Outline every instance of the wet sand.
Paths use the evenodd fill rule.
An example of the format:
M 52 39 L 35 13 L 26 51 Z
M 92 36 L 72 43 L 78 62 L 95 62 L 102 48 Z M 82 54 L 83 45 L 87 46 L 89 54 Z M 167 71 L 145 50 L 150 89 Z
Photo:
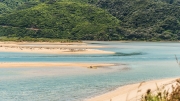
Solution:
M 96 63 L 56 63 L 48 62 L 50 63 L 46 62 L 26 62 L 28 63 L 24 62 L 20 63 L 22 62 L 13 62 L 15 63 L 11 62 L 6 62 L 8 63 L 4 62 L 1 62 L 0 64 L 0 68 L 11 68 L 16 67 L 20 68 L 19 67 L 23 68 L 28 67 L 63 67 L 61 66 L 65 67 L 63 66 L 74 67 L 82 67 L 89 68 L 91 66 L 99 68 L 97 67 L 115 66 L 114 65 L 116 64 L 110 64 Z
M 35 43 L 31 42 L 0 42 L 0 52 L 19 52 L 32 53 L 36 53 L 53 54 L 114 54 L 114 52 L 100 50 L 95 48 L 103 48 L 102 46 L 98 46 L 88 45 L 84 43 L 51 43 L 45 42 L 47 43 L 43 42 L 42 43 L 38 42 L 33 42 Z

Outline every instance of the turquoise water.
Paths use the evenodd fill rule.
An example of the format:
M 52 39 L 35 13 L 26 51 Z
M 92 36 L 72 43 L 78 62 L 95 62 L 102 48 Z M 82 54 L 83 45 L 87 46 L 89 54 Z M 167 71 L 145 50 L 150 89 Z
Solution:
M 87 42 L 87 43 L 95 45 L 107 46 L 109 48 L 101 48 L 101 50 L 113 51 L 117 53 L 113 55 L 56 55 L 38 54 L 16 53 L 5 53 L 7 52 L 0 53 L 0 62 L 76 62 L 105 63 L 109 63 L 124 64 L 111 67 L 102 68 L 95 70 L 91 70 L 86 68 L 70 67 L 65 67 L 57 68 L 59 67 L 45 68 L 7 68 L 0 68 L 0 101 L 81 101 L 84 99 L 92 97 L 113 90 L 118 87 L 123 85 L 135 83 L 146 80 L 159 79 L 173 77 L 180 77 L 180 68 L 176 62 L 175 53 L 180 60 L 180 43 L 170 43 L 136 42 L 123 43 L 117 42 Z

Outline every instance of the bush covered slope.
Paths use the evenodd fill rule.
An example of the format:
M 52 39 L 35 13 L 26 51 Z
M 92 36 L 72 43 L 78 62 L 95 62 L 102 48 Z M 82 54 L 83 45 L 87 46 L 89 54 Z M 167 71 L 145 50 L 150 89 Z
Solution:
M 101 8 L 106 9 L 114 16 L 118 18 L 118 19 L 122 21 L 121 26 L 123 26 L 128 32 L 124 34 L 127 40 L 129 39 L 136 40 L 175 40 L 180 39 L 180 8 L 179 4 L 180 0 L 99 0 L 99 1 L 96 5 Z
M 114 29 L 118 26 L 119 26 L 120 21 L 114 17 L 104 10 L 101 9 L 84 3 L 68 2 L 55 2 L 51 3 L 42 3 L 36 6 L 9 14 L 0 17 L 0 24 L 1 26 L 0 31 L 0 35 L 3 36 L 12 36 L 25 37 L 27 36 L 35 38 L 45 37 L 46 38 L 59 38 L 64 39 L 85 40 L 112 40 L 109 36 Z
M 180 40 L 180 0 L 1 0 L 0 7 L 0 13 L 4 13 L 0 17 L 0 36 L 17 37 L 50 38 L 68 39 L 79 40 L 145 40 L 149 41 L 166 40 Z
M 0 2 L 0 14 L 2 14 L 6 12 L 9 12 L 10 10 L 10 8 L 3 3 Z

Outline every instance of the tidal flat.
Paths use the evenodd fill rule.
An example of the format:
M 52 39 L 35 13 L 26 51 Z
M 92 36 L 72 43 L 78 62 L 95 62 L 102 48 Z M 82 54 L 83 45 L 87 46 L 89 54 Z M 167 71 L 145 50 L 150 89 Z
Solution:
M 46 54 L 18 52 L 0 52 L 0 64 L 9 63 L 23 63 L 27 62 L 32 63 L 69 63 L 80 64 L 84 63 L 89 64 L 114 64 L 116 65 L 102 67 L 95 69 L 84 68 L 80 68 L 76 65 L 72 65 L 67 67 L 61 66 L 53 66 L 49 68 L 41 66 L 31 67 L 23 66 L 27 68 L 16 67 L 0 68 L 0 101 L 10 101 L 14 100 L 23 101 L 42 101 L 46 100 L 49 101 L 53 100 L 58 101 L 81 101 L 85 99 L 91 98 L 95 96 L 103 94 L 108 92 L 114 90 L 119 87 L 140 82 L 145 81 L 168 78 L 175 78 L 180 76 L 180 71 L 179 66 L 176 61 L 175 54 L 178 59 L 180 59 L 180 44 L 177 42 L 100 42 L 84 42 L 89 45 L 98 46 L 94 49 L 111 52 L 115 54 L 73 54 L 69 55 L 65 54 Z

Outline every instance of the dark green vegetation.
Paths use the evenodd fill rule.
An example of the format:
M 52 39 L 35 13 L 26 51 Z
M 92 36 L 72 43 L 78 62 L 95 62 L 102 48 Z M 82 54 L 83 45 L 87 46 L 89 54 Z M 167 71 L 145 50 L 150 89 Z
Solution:
M 131 0 L 109 0 L 98 2 L 97 6 L 108 10 L 111 14 L 117 18 L 122 21 L 121 25 L 126 31 L 127 32 L 123 33 L 126 38 L 124 39 L 143 40 L 179 40 L 180 38 L 180 7 L 178 1 L 180 2 L 180 0 Z
M 144 40 L 149 41 L 172 40 L 180 40 L 180 0 L 0 0 L 0 36 L 5 36 L 9 38 L 14 37 L 24 38 L 28 37 L 35 38 L 53 38 L 60 39 L 83 40 Z
M 62 39 L 83 40 L 112 40 L 110 39 L 114 37 L 109 37 L 110 34 L 114 34 L 113 32 L 115 28 L 115 27 L 119 26 L 120 21 L 104 10 L 91 5 L 85 4 L 87 3 L 73 2 L 65 2 L 61 1 L 63 2 L 53 2 L 41 3 L 33 7 L 26 9 L 16 11 L 9 14 L 3 15 L 0 19 L 0 34 L 1 36 L 14 37 L 26 37 L 26 36 L 34 38 L 57 38 Z M 116 38 L 115 36 L 114 39 Z
M 76 40 L 62 39 L 58 39 L 52 38 L 54 39 L 50 38 L 38 38 L 24 37 L 23 38 L 19 37 L 0 37 L 0 41 L 11 41 L 22 42 L 26 41 L 35 42 L 55 42 L 68 43 L 69 42 L 70 43 L 74 42 L 78 43 L 76 42 L 80 43 L 83 41 Z

